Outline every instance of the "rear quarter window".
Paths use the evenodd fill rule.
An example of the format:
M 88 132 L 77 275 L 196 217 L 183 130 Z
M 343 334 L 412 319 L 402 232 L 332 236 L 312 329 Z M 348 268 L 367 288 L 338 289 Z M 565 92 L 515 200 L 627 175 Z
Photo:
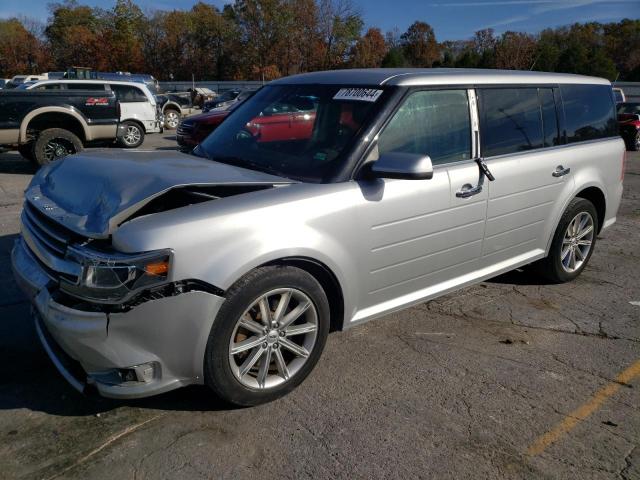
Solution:
M 612 137 L 617 135 L 617 125 L 615 107 L 611 86 L 606 85 L 561 85 L 560 87 L 565 115 L 566 134 L 568 143 L 573 143 L 590 140 Z

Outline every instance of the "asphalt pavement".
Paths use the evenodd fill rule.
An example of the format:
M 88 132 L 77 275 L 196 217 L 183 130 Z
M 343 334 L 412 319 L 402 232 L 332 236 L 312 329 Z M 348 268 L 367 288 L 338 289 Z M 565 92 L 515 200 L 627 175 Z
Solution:
M 35 169 L 27 162 L 12 152 L 0 154 L 0 479 L 239 479 L 250 478 L 315 479 L 430 478 L 517 479 L 521 478 L 640 479 L 640 154 L 628 154 L 624 197 L 616 225 L 599 240 L 589 266 L 575 282 L 552 286 L 524 271 L 516 271 L 346 331 L 331 334 L 319 366 L 297 390 L 281 400 L 254 408 L 232 409 L 220 403 L 205 387 L 191 387 L 148 399 L 124 402 L 84 397 L 74 391 L 57 372 L 38 343 L 29 314 L 29 306 L 14 284 L 8 255 L 19 228 L 22 193 Z M 175 148 L 171 132 L 148 136 L 142 148 Z

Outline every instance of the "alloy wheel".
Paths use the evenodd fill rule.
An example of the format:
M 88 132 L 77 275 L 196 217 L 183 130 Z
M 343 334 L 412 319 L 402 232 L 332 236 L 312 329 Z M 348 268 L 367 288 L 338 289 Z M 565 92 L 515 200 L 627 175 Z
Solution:
M 123 137 L 124 141 L 127 145 L 135 145 L 140 141 L 141 137 L 141 133 L 139 127 L 132 125 L 128 125 L 125 133 Z
M 572 273 L 580 269 L 589 255 L 593 243 L 594 233 L 594 220 L 590 213 L 584 211 L 577 214 L 569 223 L 562 241 L 561 262 L 563 268 L 567 273 Z
M 44 150 L 44 156 L 47 162 L 50 162 L 68 155 L 75 153 L 75 149 L 72 143 L 62 138 L 53 138 L 45 145 Z
M 174 129 L 178 126 L 179 122 L 179 116 L 176 112 L 172 111 L 170 111 L 166 113 L 165 118 L 166 116 L 165 122 L 168 128 L 173 129 Z
M 306 294 L 296 288 L 281 288 L 269 292 L 256 299 L 238 320 L 232 333 L 229 345 L 229 359 L 231 370 L 236 379 L 244 386 L 255 389 L 269 389 L 282 384 L 287 381 L 299 371 L 307 361 L 316 342 L 318 327 L 318 315 L 315 305 Z

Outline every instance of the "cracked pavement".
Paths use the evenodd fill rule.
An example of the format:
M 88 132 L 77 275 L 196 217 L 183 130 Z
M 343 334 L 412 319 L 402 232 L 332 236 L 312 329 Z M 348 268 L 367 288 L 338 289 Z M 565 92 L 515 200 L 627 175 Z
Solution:
M 589 266 L 574 283 L 550 286 L 524 271 L 516 271 L 342 333 L 331 334 L 321 361 L 301 387 L 280 401 L 254 408 L 233 410 L 219 403 L 205 387 L 192 387 L 145 400 L 122 402 L 82 397 L 66 384 L 40 347 L 29 317 L 29 307 L 12 281 L 8 255 L 18 229 L 22 192 L 34 170 L 15 153 L 0 154 L 0 396 L 0 477 L 10 479 L 144 479 L 307 478 L 499 478 L 640 479 L 640 377 L 624 383 L 591 414 L 538 455 L 526 455 L 530 445 L 615 380 L 619 373 L 640 359 L 640 306 L 629 303 L 640 300 L 640 154 L 628 154 L 624 197 L 616 225 L 599 240 Z M 148 136 L 144 147 L 166 148 L 175 145 L 170 134 Z

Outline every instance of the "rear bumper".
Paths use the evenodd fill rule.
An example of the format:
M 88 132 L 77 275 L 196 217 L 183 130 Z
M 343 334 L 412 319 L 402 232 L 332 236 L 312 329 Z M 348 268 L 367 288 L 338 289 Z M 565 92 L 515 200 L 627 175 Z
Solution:
M 16 242 L 12 254 L 12 266 L 17 283 L 33 302 L 32 312 L 39 338 L 45 350 L 60 373 L 76 389 L 83 392 L 91 385 L 100 395 L 113 398 L 136 398 L 150 396 L 190 384 L 203 383 L 203 366 L 207 340 L 213 321 L 224 299 L 211 293 L 196 291 L 146 301 L 128 310 L 115 313 L 107 313 L 95 308 L 91 311 L 60 303 L 55 298 L 56 287 L 20 238 Z

